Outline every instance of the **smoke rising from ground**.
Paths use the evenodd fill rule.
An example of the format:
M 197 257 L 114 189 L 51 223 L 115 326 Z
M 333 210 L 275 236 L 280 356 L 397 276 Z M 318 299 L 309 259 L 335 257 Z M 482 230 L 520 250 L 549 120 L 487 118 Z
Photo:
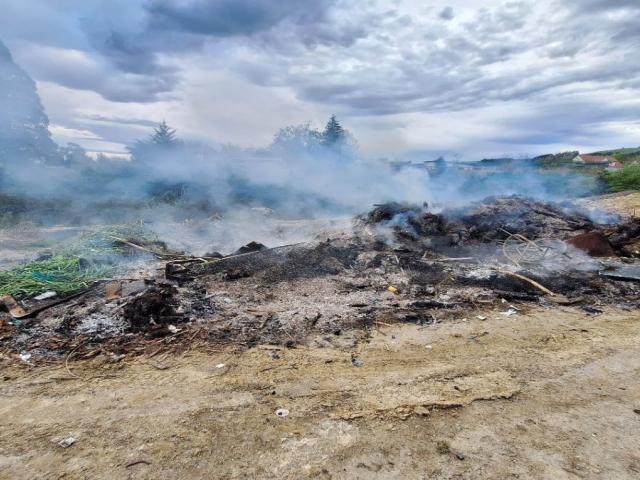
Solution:
M 323 131 L 304 125 L 286 127 L 277 132 L 271 145 L 257 149 L 245 149 L 232 146 L 216 147 L 184 141 L 163 121 L 149 137 L 131 146 L 132 160 L 113 159 L 103 156 L 93 160 L 77 145 L 58 146 L 51 142 L 47 118 L 32 80 L 13 60 L 7 49 L 0 42 L 0 93 L 6 97 L 0 117 L 0 227 L 26 220 L 46 225 L 59 223 L 85 225 L 136 222 L 151 225 L 176 245 L 201 253 L 211 248 L 227 253 L 252 239 L 273 244 L 291 243 L 309 238 L 313 232 L 299 224 L 285 223 L 297 220 L 348 218 L 371 208 L 373 204 L 389 202 L 428 204 L 431 209 L 459 206 L 492 195 L 520 194 L 550 200 L 592 193 L 597 187 L 596 177 L 555 170 L 545 172 L 524 161 L 511 165 L 479 169 L 471 165 L 457 165 L 442 161 L 413 165 L 402 165 L 379 159 L 364 158 L 359 152 L 357 142 L 335 117 L 330 118 Z
M 370 209 L 374 204 L 394 201 L 428 205 L 433 209 L 459 206 L 492 195 L 520 194 L 543 199 L 558 199 L 589 193 L 594 188 L 593 178 L 576 174 L 542 173 L 536 169 L 524 167 L 502 171 L 466 170 L 462 167 L 441 161 L 439 170 L 430 172 L 422 165 L 397 166 L 387 161 L 362 158 L 355 149 L 331 149 L 320 144 L 309 147 L 273 144 L 269 148 L 249 150 L 231 147 L 219 148 L 177 142 L 169 147 L 152 146 L 146 154 L 135 155 L 131 161 L 81 158 L 54 165 L 41 162 L 6 165 L 3 192 L 24 195 L 50 206 L 34 213 L 38 222 L 46 223 L 72 222 L 90 224 L 136 222 L 151 224 L 166 235 L 175 230 L 160 226 L 181 223 L 185 229 L 197 222 L 212 222 L 209 227 L 197 227 L 212 245 L 227 252 L 252 239 L 289 243 L 307 238 L 307 233 L 286 234 L 278 230 L 283 220 L 345 218 Z M 207 248 L 202 241 L 186 242 L 183 237 L 178 243 L 201 252 Z M 191 231 L 187 237 L 197 238 L 196 231 Z
M 312 239 L 321 229 L 330 227 L 329 219 L 345 219 L 368 210 L 375 204 L 396 201 L 428 206 L 432 210 L 460 206 L 487 196 L 519 194 L 547 200 L 565 198 L 589 192 L 593 186 L 591 178 L 575 174 L 542 174 L 531 168 L 504 172 L 467 172 L 453 165 L 432 173 L 421 167 L 396 168 L 388 162 L 363 159 L 353 152 L 344 153 L 323 149 L 309 151 L 285 150 L 274 147 L 261 150 L 244 150 L 235 148 L 215 149 L 200 145 L 182 145 L 174 150 L 154 154 L 151 159 L 124 161 L 86 159 L 83 164 L 59 165 L 36 164 L 28 168 L 13 166 L 7 170 L 8 179 L 5 191 L 26 195 L 48 206 L 35 213 L 37 221 L 47 224 L 57 223 L 102 224 L 141 222 L 149 226 L 174 247 L 202 254 L 213 251 L 227 254 L 253 239 L 272 246 Z M 303 225 L 297 220 L 326 220 Z

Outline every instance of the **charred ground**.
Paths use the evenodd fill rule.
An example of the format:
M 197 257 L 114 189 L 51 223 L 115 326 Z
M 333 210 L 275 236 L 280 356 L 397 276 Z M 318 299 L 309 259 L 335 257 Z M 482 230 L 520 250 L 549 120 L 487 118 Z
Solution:
M 640 285 L 636 258 L 640 255 L 640 220 L 599 217 L 605 224 L 592 221 L 593 215 L 575 205 L 540 202 L 521 197 L 492 197 L 468 207 L 436 211 L 425 206 L 386 204 L 354 219 L 350 229 L 320 233 L 315 241 L 267 249 L 256 242 L 233 255 L 199 258 L 167 253 L 119 280 L 96 284 L 81 295 L 18 321 L 7 312 L 2 314 L 2 347 L 9 352 L 29 352 L 44 358 L 55 358 L 71 351 L 108 352 L 115 356 L 130 352 L 150 352 L 160 348 L 186 348 L 195 341 L 232 343 L 245 348 L 262 343 L 336 345 L 352 344 L 366 337 L 371 326 L 406 321 L 426 325 L 461 316 L 477 316 L 488 308 L 502 307 L 506 316 L 538 304 L 553 309 L 559 304 L 574 304 L 596 315 L 601 307 L 611 305 L 624 309 L 637 309 L 640 301 Z M 37 302 L 25 298 L 22 307 L 37 309 Z

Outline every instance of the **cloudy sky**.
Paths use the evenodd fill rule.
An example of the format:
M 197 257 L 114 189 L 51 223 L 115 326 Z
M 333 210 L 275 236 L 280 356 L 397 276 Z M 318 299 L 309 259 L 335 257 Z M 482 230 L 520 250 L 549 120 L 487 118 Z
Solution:
M 534 154 L 572 149 L 593 150 L 608 147 L 640 145 L 640 0 L 441 0 L 5 0 L 0 18 L 0 37 L 12 51 L 16 61 L 35 78 L 58 142 L 76 141 L 91 150 L 124 151 L 124 145 L 147 134 L 153 122 L 165 119 L 186 138 L 251 146 L 267 145 L 278 127 L 309 121 L 319 127 L 334 112 L 356 136 L 365 154 L 375 156 L 456 154 L 468 160 L 485 156 Z

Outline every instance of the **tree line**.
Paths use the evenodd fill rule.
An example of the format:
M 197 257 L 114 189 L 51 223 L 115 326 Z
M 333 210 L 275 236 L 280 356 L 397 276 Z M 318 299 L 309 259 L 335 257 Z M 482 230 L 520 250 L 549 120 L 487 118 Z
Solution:
M 326 124 L 323 130 L 318 130 L 311 127 L 309 123 L 289 126 L 280 129 L 275 135 L 269 149 L 279 153 L 287 152 L 292 153 L 299 153 L 303 152 L 314 153 L 322 152 L 337 154 L 352 154 L 357 147 L 357 143 L 351 133 L 343 127 L 336 117 L 332 115 Z M 186 145 L 178 138 L 176 130 L 168 125 L 166 121 L 162 121 L 154 129 L 152 133 L 148 138 L 136 141 L 128 150 L 133 160 L 152 160 L 154 155 L 174 153 Z

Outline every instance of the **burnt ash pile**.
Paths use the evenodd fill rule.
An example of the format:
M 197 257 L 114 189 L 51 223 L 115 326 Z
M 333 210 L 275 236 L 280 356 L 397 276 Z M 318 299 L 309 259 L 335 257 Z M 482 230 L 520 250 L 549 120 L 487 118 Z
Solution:
M 156 264 L 140 281 L 121 280 L 117 294 L 110 297 L 103 285 L 71 304 L 61 304 L 20 325 L 13 325 L 11 332 L 0 339 L 7 348 L 32 352 L 34 348 L 63 350 L 76 344 L 80 336 L 84 342 L 122 345 L 134 338 L 152 337 L 191 338 L 183 333 L 196 328 L 210 342 L 229 342 L 246 347 L 266 343 L 294 345 L 300 343 L 348 346 L 364 337 L 371 326 L 402 321 L 424 324 L 483 315 L 504 309 L 509 316 L 534 304 L 553 309 L 565 303 L 596 313 L 603 305 L 635 310 L 640 304 L 640 222 L 636 220 L 601 226 L 573 205 L 544 203 L 516 196 L 489 199 L 465 208 L 446 210 L 436 213 L 423 206 L 394 204 L 380 205 L 367 214 L 356 218 L 350 231 L 325 232 L 317 241 L 272 248 L 254 242 L 226 257 L 181 259 Z
M 576 206 L 546 203 L 515 196 L 509 197 L 490 197 L 480 203 L 464 208 L 446 210 L 440 213 L 434 213 L 414 206 L 397 204 L 379 206 L 360 219 L 366 225 L 378 225 L 393 229 L 396 242 L 403 247 L 410 249 L 443 251 L 449 249 L 474 252 L 477 247 L 483 244 L 503 242 L 511 235 L 518 234 L 533 240 L 544 238 L 561 238 L 594 230 L 598 228 L 587 216 L 575 210 Z
M 132 331 L 162 330 L 164 326 L 180 323 L 183 321 L 183 317 L 179 312 L 177 308 L 177 301 L 173 286 L 165 284 L 151 285 L 145 291 L 131 299 L 128 303 L 124 304 L 122 309 L 124 318 L 126 319 Z
M 421 283 L 420 264 L 429 265 L 427 278 L 434 270 L 447 273 L 447 280 L 443 283 L 453 286 L 478 286 L 486 288 L 507 299 L 538 300 L 551 295 L 533 283 L 538 283 L 554 293 L 570 297 L 570 301 L 600 304 L 636 304 L 639 292 L 637 284 L 612 282 L 611 278 L 623 279 L 614 272 L 623 270 L 629 273 L 624 280 L 640 279 L 640 270 L 625 265 L 633 262 L 633 257 L 640 257 L 640 221 L 634 220 L 612 225 L 600 225 L 592 221 L 587 214 L 572 204 L 553 204 L 515 196 L 486 198 L 483 202 L 463 208 L 446 210 L 437 214 L 411 206 L 397 204 L 380 206 L 359 219 L 363 229 L 374 227 L 374 234 L 391 230 L 393 247 L 397 254 L 401 264 L 412 277 L 412 282 Z

